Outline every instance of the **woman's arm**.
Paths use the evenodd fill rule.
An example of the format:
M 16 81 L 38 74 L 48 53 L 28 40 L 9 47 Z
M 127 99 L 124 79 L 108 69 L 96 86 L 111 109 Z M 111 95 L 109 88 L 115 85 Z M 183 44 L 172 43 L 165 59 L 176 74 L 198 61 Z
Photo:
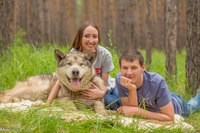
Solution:
M 52 102 L 57 96 L 60 89 L 60 82 L 61 81 L 57 80 L 50 93 L 47 100 L 47 104 L 51 104 Z
M 107 73 L 102 73 L 101 79 L 102 78 L 104 82 L 104 86 L 106 86 L 102 88 L 104 92 L 104 93 L 103 97 L 107 91 L 107 87 L 109 75 L 109 72 L 105 72 Z

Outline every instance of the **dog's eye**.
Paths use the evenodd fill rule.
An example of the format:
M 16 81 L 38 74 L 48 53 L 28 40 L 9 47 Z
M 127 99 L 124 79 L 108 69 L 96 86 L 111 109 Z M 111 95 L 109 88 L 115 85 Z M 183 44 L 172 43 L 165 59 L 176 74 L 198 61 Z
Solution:
M 80 62 L 80 66 L 83 66 L 85 64 L 81 63 Z
M 67 65 L 71 66 L 72 65 L 71 62 L 68 62 Z

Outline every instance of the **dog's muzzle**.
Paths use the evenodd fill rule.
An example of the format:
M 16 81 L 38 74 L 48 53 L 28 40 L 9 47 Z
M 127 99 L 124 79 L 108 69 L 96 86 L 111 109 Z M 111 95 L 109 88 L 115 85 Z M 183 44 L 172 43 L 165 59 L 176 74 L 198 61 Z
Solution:
M 81 80 L 79 76 L 80 76 L 80 73 L 78 69 L 73 69 L 71 73 L 72 75 L 72 79 L 70 79 L 71 85 L 76 88 L 77 87 L 81 86 L 80 85 L 80 80 Z
M 72 72 L 72 76 L 74 77 L 78 77 L 79 75 L 79 70 L 78 69 L 74 69 Z

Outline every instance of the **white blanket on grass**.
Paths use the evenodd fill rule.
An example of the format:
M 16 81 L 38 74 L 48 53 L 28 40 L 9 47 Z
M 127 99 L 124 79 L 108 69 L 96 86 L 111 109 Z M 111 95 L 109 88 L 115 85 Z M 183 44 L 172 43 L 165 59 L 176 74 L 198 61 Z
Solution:
M 132 124 L 134 124 L 139 128 L 137 129 L 142 129 L 149 130 L 157 128 L 164 128 L 171 129 L 178 128 L 182 130 L 183 132 L 188 131 L 194 131 L 194 130 L 193 126 L 185 122 L 183 117 L 179 115 L 175 115 L 175 121 L 172 123 L 168 124 L 164 123 L 166 124 L 157 121 L 153 121 L 144 119 L 133 118 L 121 116 L 112 115 L 106 116 L 102 116 L 97 114 L 95 115 L 91 115 L 85 114 L 78 112 L 80 113 L 73 112 L 75 113 L 69 112 L 71 113 L 66 113 L 63 115 L 63 119 L 70 121 L 75 121 L 91 119 L 96 118 L 94 119 L 111 120 L 116 120 L 124 126 L 128 126 Z M 5 110 L 17 112 L 15 111 L 24 111 L 29 110 L 32 106 L 33 105 L 41 104 L 45 103 L 39 100 L 34 102 L 27 100 L 22 100 L 21 102 L 15 103 L 1 103 L 0 106 L 0 110 Z M 59 108 L 53 108 L 53 111 L 60 111 L 63 109 Z

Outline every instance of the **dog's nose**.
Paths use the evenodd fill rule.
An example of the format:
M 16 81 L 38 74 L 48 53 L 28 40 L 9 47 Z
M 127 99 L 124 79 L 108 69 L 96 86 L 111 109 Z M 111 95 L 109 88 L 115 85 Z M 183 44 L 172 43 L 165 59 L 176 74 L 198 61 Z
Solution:
M 78 76 L 79 74 L 79 70 L 75 69 L 77 70 L 73 70 L 72 73 L 73 76 Z

